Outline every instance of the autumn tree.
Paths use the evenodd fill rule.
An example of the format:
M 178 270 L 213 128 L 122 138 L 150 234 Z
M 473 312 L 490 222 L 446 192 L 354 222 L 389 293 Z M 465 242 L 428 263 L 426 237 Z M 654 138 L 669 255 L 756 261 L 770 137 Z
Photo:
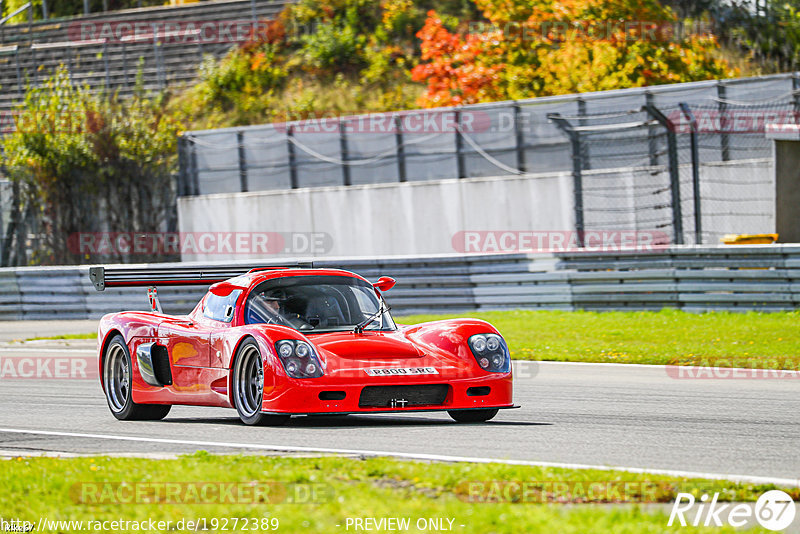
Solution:
M 73 85 L 65 68 L 61 67 L 42 86 L 29 88 L 23 101 L 15 111 L 15 129 L 2 140 L 3 162 L 9 177 L 24 194 L 23 202 L 35 217 L 40 238 L 31 244 L 33 256 L 29 261 L 36 264 L 73 264 L 99 259 L 82 256 L 73 241 L 81 234 L 100 232 L 149 233 L 163 231 L 175 201 L 172 175 L 176 169 L 177 137 L 182 128 L 178 118 L 165 110 L 165 102 L 160 98 L 148 98 L 138 87 L 134 96 L 124 100 L 102 93 L 92 93 L 88 88 Z M 131 261 L 131 256 L 103 258 L 111 261 Z
M 420 104 L 428 107 L 613 89 L 726 77 L 736 74 L 725 61 L 719 58 L 715 37 L 707 31 L 684 33 L 675 14 L 655 0 L 564 0 L 557 2 L 550 0 L 475 0 L 489 23 L 471 23 L 459 32 L 449 32 L 435 12 L 430 12 L 425 25 L 419 33 L 423 62 L 413 69 L 413 80 L 427 82 L 427 91 L 420 100 Z

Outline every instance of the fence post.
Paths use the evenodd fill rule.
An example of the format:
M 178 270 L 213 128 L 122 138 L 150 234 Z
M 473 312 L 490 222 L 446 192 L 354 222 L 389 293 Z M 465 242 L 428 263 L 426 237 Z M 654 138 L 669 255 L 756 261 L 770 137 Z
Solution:
M 702 244 L 701 194 L 700 187 L 699 164 L 698 131 L 696 119 L 688 104 L 682 102 L 679 105 L 683 113 L 689 121 L 691 130 L 690 133 L 690 145 L 692 161 L 693 202 L 694 212 L 695 236 L 695 244 Z
M 400 117 L 396 115 L 395 120 L 395 125 L 396 156 L 398 171 L 398 178 L 399 182 L 407 182 L 404 141 L 402 127 L 402 121 Z
M 718 109 L 720 117 L 720 128 L 723 132 L 720 134 L 721 150 L 721 155 L 722 161 L 730 161 L 730 143 L 729 135 L 725 131 L 727 127 L 727 120 L 726 116 L 727 112 L 727 101 L 726 103 L 727 92 L 726 87 L 722 81 L 718 81 L 717 84 Z
M 792 73 L 792 82 L 793 96 L 795 117 L 794 118 L 796 123 L 798 119 L 798 114 L 800 114 L 800 74 L 796 71 Z
M 522 122 L 521 106 L 515 101 L 513 105 L 514 117 L 515 139 L 517 169 L 522 173 L 526 172 L 525 149 L 525 145 L 524 130 Z
M 248 173 L 245 148 L 244 143 L 244 132 L 238 130 L 237 134 L 238 163 L 239 167 L 240 187 L 241 192 L 248 192 Z
M 584 167 L 582 148 L 579 133 L 574 130 L 571 124 L 558 113 L 548 113 L 547 118 L 555 123 L 559 129 L 563 131 L 570 139 L 573 165 L 574 210 L 575 224 L 577 243 L 579 247 L 584 247 L 584 235 L 585 231 L 584 212 L 582 180 L 582 171 Z
M 11 266 L 11 255 L 17 229 L 20 208 L 19 205 L 19 184 L 15 180 L 12 184 L 12 203 L 8 226 L 6 227 L 5 236 L 2 249 L 2 256 L 0 259 L 0 265 L 3 267 Z
M 582 167 L 585 171 L 591 169 L 591 162 L 588 144 L 581 144 L 582 155 L 581 153 L 582 161 Z M 578 116 L 587 116 L 587 106 L 586 101 L 582 98 L 578 96 L 577 102 L 578 112 Z M 579 125 L 582 126 L 588 125 L 586 119 L 579 119 Z
M 461 110 L 455 110 L 455 140 L 457 171 L 457 177 L 460 179 L 466 177 L 465 164 L 463 150 L 463 139 L 461 131 Z
M 42 10 L 43 20 L 48 20 L 48 9 L 47 0 L 42 0 Z
M 186 139 L 190 144 L 190 165 L 191 171 L 190 176 L 192 181 L 191 184 L 191 194 L 196 195 L 200 195 L 199 176 L 199 171 L 197 161 L 196 145 L 193 139 Z
M 83 0 L 83 3 L 84 15 L 88 15 L 90 12 L 89 4 L 89 0 Z
M 649 162 L 650 166 L 658 166 L 657 140 L 657 129 L 651 124 L 648 128 L 648 142 Z M 654 106 L 654 95 L 649 91 L 645 91 L 645 106 Z
M 11 249 L 11 245 L 13 241 L 15 218 L 15 212 L 18 211 L 18 196 L 17 194 L 19 186 L 17 181 L 12 181 L 12 195 L 8 226 L 5 229 L 5 234 L 0 251 L 0 266 L 5 267 L 9 266 L 9 262 Z M 1 145 L 0 147 L 0 172 L 3 176 L 8 177 L 8 173 L 2 159 L 3 153 Z
M 24 216 L 22 211 L 21 188 L 18 181 L 14 181 L 12 186 L 13 194 L 13 209 L 11 218 L 13 226 L 13 233 L 9 242 L 9 265 L 18 266 L 27 264 L 27 259 L 25 249 L 26 245 Z
M 296 189 L 299 187 L 298 182 L 297 164 L 296 160 L 295 147 L 293 142 L 294 134 L 294 129 L 291 125 L 287 127 L 287 142 L 288 160 L 290 179 L 290 184 L 292 189 Z
M 349 157 L 346 132 L 346 122 L 340 119 L 339 122 L 340 149 L 341 153 L 342 166 L 343 184 L 347 186 L 351 185 L 351 179 L 350 168 L 348 164 Z
M 177 187 L 177 196 L 179 197 L 186 196 L 187 182 L 187 174 L 188 170 L 187 168 L 186 145 L 186 140 L 183 136 L 179 136 L 177 145 L 178 153 L 178 164 Z
M 666 129 L 668 149 L 668 162 L 669 166 L 670 182 L 674 240 L 674 244 L 683 244 L 683 235 L 679 169 L 676 134 L 675 133 L 675 126 L 659 109 L 652 105 L 648 106 L 646 105 L 644 109 Z
M 18 244 L 21 239 L 21 211 L 20 188 L 18 181 L 12 181 L 12 210 L 10 216 L 10 222 L 6 232 L 6 238 L 4 246 L 2 261 L 3 266 L 12 266 L 12 255 L 14 248 L 18 248 Z

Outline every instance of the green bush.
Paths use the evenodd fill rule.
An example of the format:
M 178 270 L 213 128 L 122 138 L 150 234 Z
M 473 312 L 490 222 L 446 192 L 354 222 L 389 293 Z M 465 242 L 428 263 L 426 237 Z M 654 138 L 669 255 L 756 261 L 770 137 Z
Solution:
M 122 100 L 111 95 L 91 94 L 87 87 L 72 86 L 66 69 L 62 67 L 41 86 L 28 89 L 24 101 L 17 110 L 16 131 L 1 140 L 9 179 L 20 184 L 29 211 L 36 214 L 42 238 L 35 246 L 33 263 L 50 264 L 68 264 L 84 262 L 89 258 L 80 256 L 69 242 L 82 232 L 156 232 L 165 230 L 165 221 L 174 204 L 173 174 L 176 170 L 177 137 L 182 128 L 177 116 L 167 111 L 163 98 L 148 98 L 138 90 L 133 98 Z M 133 261 L 131 257 L 112 257 L 108 260 Z
M 333 22 L 319 24 L 314 33 L 302 37 L 302 49 L 300 53 L 305 67 L 310 68 L 317 72 L 329 74 L 336 72 L 351 73 L 365 66 L 364 50 L 367 43 L 367 38 L 348 23 L 338 20 Z

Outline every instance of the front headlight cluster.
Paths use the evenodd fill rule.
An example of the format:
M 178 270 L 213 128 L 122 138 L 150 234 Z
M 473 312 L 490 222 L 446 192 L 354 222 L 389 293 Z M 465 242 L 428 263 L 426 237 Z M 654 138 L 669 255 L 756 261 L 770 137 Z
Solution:
M 322 366 L 314 349 L 309 343 L 299 340 L 281 340 L 275 343 L 275 349 L 288 375 L 293 378 L 313 378 L 323 376 L 323 371 Z
M 510 355 L 506 344 L 502 337 L 496 334 L 476 334 L 469 338 L 468 343 L 472 352 L 481 368 L 489 372 L 509 372 L 510 366 Z

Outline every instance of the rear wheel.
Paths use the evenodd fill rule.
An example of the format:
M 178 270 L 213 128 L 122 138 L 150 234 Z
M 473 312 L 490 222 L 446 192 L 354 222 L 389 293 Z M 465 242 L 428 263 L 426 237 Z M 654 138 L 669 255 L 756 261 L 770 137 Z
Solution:
M 132 372 L 131 357 L 126 343 L 121 335 L 116 335 L 109 343 L 104 355 L 103 380 L 107 401 L 112 414 L 119 420 L 161 420 L 170 412 L 171 405 L 136 404 L 132 399 Z
M 499 410 L 497 409 L 471 409 L 469 410 L 449 410 L 448 413 L 456 422 L 463 423 L 471 423 L 484 422 L 489 420 L 496 416 Z
M 263 362 L 257 343 L 251 339 L 243 343 L 239 349 L 234 365 L 232 382 L 233 386 L 233 400 L 240 418 L 246 425 L 281 425 L 286 423 L 290 416 L 266 414 L 261 413 L 263 401 L 264 373 Z

